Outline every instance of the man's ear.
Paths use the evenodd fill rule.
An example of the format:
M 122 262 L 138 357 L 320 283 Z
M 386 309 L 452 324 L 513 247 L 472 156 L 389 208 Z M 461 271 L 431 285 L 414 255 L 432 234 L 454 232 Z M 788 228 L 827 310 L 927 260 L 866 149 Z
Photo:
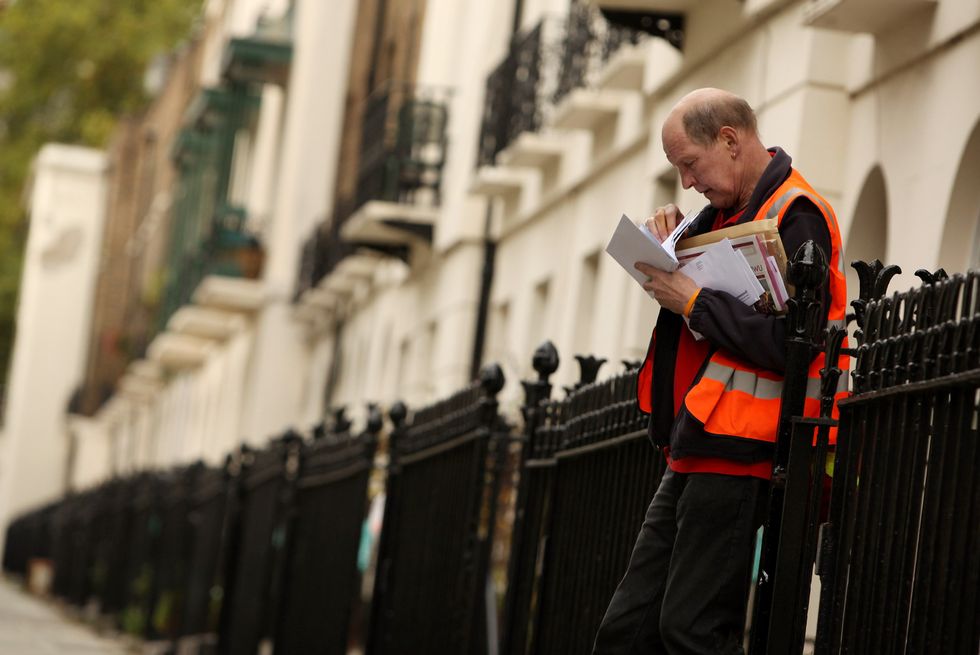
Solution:
M 737 156 L 739 148 L 739 134 L 732 126 L 723 126 L 719 132 L 719 139 L 724 147 L 729 151 L 730 155 L 733 159 Z
M 729 149 L 738 146 L 739 140 L 739 136 L 737 130 L 730 126 L 723 126 L 719 131 L 719 138 L 725 147 Z

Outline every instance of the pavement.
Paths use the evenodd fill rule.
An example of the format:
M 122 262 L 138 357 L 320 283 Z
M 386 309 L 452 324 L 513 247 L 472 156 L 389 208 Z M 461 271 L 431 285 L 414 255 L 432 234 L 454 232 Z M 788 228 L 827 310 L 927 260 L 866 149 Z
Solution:
M 119 640 L 109 638 L 98 635 L 93 628 L 72 617 L 61 609 L 53 602 L 40 599 L 29 594 L 19 585 L 9 580 L 0 578 L 0 653 L 5 655 L 129 655 L 134 652 Z

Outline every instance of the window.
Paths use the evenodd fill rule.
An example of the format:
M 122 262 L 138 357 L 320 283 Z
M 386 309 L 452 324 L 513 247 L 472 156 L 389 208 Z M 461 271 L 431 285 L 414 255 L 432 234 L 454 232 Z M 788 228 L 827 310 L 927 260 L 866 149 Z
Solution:
M 592 347 L 593 325 L 596 312 L 596 295 L 599 261 L 599 252 L 597 251 L 585 257 L 582 265 L 575 318 L 575 336 L 573 345 L 574 349 L 573 355 L 581 354 L 585 355 L 592 354 Z

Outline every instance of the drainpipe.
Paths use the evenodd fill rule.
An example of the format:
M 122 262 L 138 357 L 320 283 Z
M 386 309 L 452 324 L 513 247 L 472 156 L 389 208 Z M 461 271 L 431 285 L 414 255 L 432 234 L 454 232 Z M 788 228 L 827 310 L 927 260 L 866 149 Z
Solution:
M 492 215 L 492 200 L 489 200 L 486 211 L 484 233 L 484 258 L 481 278 L 472 358 L 470 372 L 470 380 L 477 379 L 483 356 L 483 352 L 485 344 L 490 294 L 494 274 L 496 243 L 491 237 Z
M 489 198 L 485 214 L 484 235 L 484 255 L 480 286 L 470 371 L 470 380 L 476 380 L 483 360 L 489 309 L 489 303 L 495 267 L 495 255 L 497 244 L 492 238 L 491 232 L 492 228 L 493 200 Z M 514 0 L 514 7 L 511 36 L 511 42 L 520 29 L 523 9 L 523 0 Z

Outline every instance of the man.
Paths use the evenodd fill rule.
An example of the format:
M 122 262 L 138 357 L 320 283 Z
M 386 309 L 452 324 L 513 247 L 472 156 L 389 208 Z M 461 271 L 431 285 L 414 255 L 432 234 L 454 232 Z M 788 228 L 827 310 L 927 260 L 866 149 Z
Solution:
M 779 407 L 778 393 L 785 364 L 783 319 L 760 313 L 724 292 L 698 288 L 682 271 L 667 273 L 637 262 L 637 268 L 650 278 L 643 287 L 652 292 L 662 307 L 638 384 L 639 407 L 650 414 L 649 436 L 665 453 L 668 467 L 644 520 L 626 573 L 609 604 L 596 638 L 594 653 L 695 654 L 741 653 L 755 536 L 764 516 Z M 827 257 L 831 274 L 823 294 L 823 311 L 829 320 L 843 321 L 846 301 L 840 238 L 833 210 L 793 168 L 789 155 L 777 148 L 767 150 L 758 137 L 755 114 L 743 99 L 719 89 L 700 89 L 685 96 L 670 112 L 661 131 L 666 158 L 678 170 L 684 188 L 694 188 L 710 201 L 686 233 L 690 236 L 753 220 L 777 218 L 781 239 L 790 257 L 805 240 L 813 240 Z M 646 225 L 663 241 L 682 218 L 675 205 L 659 208 Z M 810 376 L 817 376 L 823 359 L 820 355 L 810 367 Z M 690 330 L 701 333 L 706 339 L 696 342 Z

